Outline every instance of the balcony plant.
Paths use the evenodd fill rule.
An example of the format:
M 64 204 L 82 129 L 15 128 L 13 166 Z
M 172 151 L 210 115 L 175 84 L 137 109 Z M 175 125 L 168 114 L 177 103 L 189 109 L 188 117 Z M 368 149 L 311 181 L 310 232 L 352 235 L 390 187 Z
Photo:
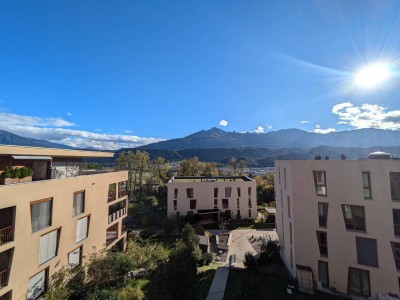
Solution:
M 0 178 L 0 184 L 6 185 L 8 184 L 12 184 L 32 181 L 32 177 L 33 173 L 32 169 L 28 167 L 22 167 L 22 168 L 7 166 L 4 172 L 1 173 Z

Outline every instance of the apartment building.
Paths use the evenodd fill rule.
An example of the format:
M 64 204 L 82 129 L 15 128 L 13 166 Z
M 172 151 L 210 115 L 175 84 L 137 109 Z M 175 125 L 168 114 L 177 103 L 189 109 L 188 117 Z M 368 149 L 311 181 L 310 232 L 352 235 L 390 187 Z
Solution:
M 256 183 L 253 179 L 245 176 L 207 177 L 196 176 L 192 177 L 180 177 L 173 177 L 168 183 L 168 203 L 167 212 L 169 217 L 192 215 L 199 215 L 199 223 L 218 222 L 222 214 L 225 218 L 240 219 L 246 219 L 244 218 L 257 219 L 257 206 Z
M 333 160 L 275 161 L 276 223 L 281 248 L 281 257 L 291 273 L 297 280 L 301 290 L 312 292 L 315 288 L 330 291 L 349 294 L 353 297 L 365 297 L 379 300 L 382 295 L 399 295 L 400 273 L 400 160 L 391 159 L 388 154 L 378 153 L 370 155 L 371 159 L 359 160 Z
M 37 299 L 46 290 L 50 277 L 63 266 L 81 264 L 84 256 L 92 252 L 113 247 L 125 249 L 126 231 L 121 221 L 127 214 L 127 198 L 126 183 L 128 176 L 126 171 L 83 174 L 79 169 L 79 164 L 84 157 L 112 157 L 113 153 L 11 146 L 0 146 L 0 172 L 11 167 L 28 167 L 33 169 L 33 176 L 21 179 L 16 179 L 17 183 L 0 185 L 0 300 Z

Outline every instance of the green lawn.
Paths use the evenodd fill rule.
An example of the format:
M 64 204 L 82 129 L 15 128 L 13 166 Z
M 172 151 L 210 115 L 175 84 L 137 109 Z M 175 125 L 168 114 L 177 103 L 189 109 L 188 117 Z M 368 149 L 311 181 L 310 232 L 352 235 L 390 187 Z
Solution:
M 200 287 L 198 295 L 198 299 L 200 300 L 204 300 L 206 299 L 217 268 L 221 266 L 221 264 L 213 263 L 209 265 L 208 266 L 198 267 L 198 274 L 200 283 Z
M 259 270 L 254 274 L 245 270 L 230 270 L 224 297 L 224 300 L 252 299 L 275 300 L 343 300 L 344 298 L 337 296 L 316 291 L 314 295 L 312 295 L 296 291 L 291 295 L 287 294 L 286 289 L 288 282 L 288 275 L 282 265 L 278 263 L 274 263 L 274 264 Z

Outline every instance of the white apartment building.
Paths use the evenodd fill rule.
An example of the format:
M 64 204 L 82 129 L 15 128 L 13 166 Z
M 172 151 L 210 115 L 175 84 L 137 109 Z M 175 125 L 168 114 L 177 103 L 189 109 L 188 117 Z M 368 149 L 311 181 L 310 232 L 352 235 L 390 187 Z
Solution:
M 227 218 L 238 219 L 257 219 L 257 206 L 256 183 L 253 179 L 245 176 L 207 177 L 195 176 L 193 177 L 173 177 L 168 183 L 168 199 L 167 212 L 169 217 L 192 215 L 198 214 L 200 222 L 218 222 L 221 213 Z
M 378 299 L 383 294 L 399 295 L 400 271 L 400 160 L 389 159 L 388 155 L 369 155 L 372 157 L 385 159 L 346 160 L 293 160 L 275 162 L 276 219 L 277 232 L 281 247 L 281 257 L 291 273 L 297 280 L 301 290 L 310 291 L 317 288 L 349 294 L 355 297 L 364 297 Z

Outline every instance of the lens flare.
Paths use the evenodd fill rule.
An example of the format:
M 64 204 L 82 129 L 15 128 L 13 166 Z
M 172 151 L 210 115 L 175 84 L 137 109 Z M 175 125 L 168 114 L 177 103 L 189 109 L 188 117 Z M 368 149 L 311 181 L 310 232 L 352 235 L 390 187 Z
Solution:
M 391 70 L 389 64 L 373 64 L 365 67 L 359 71 L 356 75 L 354 79 L 355 83 L 360 87 L 364 88 L 371 89 L 375 88 L 381 85 L 387 80 L 391 77 Z

